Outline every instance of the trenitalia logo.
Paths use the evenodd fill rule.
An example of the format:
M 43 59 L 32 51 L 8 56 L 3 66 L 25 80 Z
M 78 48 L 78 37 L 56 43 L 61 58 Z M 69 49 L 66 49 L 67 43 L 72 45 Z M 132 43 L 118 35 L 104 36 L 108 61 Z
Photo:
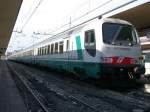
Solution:
M 137 62 L 137 60 L 133 58 L 129 57 L 123 57 L 115 56 L 113 57 L 102 57 L 101 60 L 102 63 L 113 64 L 136 64 Z
M 124 61 L 124 57 L 118 57 L 117 62 L 118 63 L 122 63 Z

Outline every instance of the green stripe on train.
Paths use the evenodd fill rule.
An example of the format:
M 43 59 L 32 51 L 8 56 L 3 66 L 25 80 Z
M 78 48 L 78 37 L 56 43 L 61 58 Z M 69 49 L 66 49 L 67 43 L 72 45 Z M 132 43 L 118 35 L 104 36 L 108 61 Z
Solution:
M 80 61 L 82 62 L 74 61 L 69 61 L 69 65 L 66 61 L 52 60 L 37 60 L 37 64 L 39 64 L 43 66 L 48 66 L 53 68 L 64 69 L 68 71 L 70 71 L 74 72 L 74 68 L 78 68 L 79 69 L 84 70 L 87 77 L 93 77 L 97 78 L 100 77 L 101 74 L 97 74 L 100 73 L 101 65 L 100 63 L 96 63 L 84 62 Z
M 81 41 L 80 36 L 76 36 L 76 43 L 77 49 L 78 59 L 81 60 L 83 59 L 83 57 L 81 45 Z

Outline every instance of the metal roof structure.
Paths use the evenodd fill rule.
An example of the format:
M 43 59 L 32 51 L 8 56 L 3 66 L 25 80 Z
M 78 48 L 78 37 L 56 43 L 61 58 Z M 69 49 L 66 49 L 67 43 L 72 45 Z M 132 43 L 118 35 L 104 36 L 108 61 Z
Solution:
M 15 22 L 17 18 L 18 13 L 22 3 L 22 0 L 0 0 L 0 56 L 5 53 L 6 49 L 8 45 L 8 43 L 10 39 L 13 28 L 15 24 Z
M 136 27 L 140 35 L 141 36 L 145 36 L 146 34 L 145 35 L 146 31 L 147 31 L 149 30 L 150 32 L 150 2 L 147 3 L 143 4 L 127 10 L 119 13 L 112 16 L 110 17 L 118 18 L 129 21 L 130 22 Z

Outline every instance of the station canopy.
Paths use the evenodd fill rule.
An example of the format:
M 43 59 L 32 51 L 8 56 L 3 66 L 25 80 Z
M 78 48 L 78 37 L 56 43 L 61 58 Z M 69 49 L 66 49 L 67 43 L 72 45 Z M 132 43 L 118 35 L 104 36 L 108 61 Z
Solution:
M 132 23 L 137 29 L 140 35 L 141 36 L 145 36 L 148 31 L 150 31 L 150 2 L 143 4 L 127 10 L 123 12 L 116 14 L 110 17 L 117 18 L 118 18 L 126 20 Z
M 19 10 L 21 6 L 22 0 L 0 0 L 0 56 L 5 53 L 6 49 L 8 45 L 8 43 L 10 39 L 11 35 L 15 22 L 17 18 L 17 16 L 19 12 Z

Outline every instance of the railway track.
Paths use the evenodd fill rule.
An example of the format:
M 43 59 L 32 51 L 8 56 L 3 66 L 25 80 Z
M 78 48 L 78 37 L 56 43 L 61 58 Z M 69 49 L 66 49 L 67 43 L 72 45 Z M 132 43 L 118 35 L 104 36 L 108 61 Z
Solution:
M 60 91 L 57 89 L 48 89 L 41 83 L 40 83 L 34 78 L 28 74 L 24 73 L 26 74 L 21 75 L 22 71 L 19 70 L 19 71 L 12 68 L 14 73 L 17 77 L 19 79 L 15 79 L 18 83 L 18 80 L 22 82 L 25 87 L 27 88 L 37 101 L 38 102 L 42 109 L 38 109 L 46 112 L 57 111 L 61 111 L 70 112 L 70 109 L 74 109 L 76 112 L 79 111 L 79 112 L 84 110 L 85 111 L 93 112 L 97 112 L 99 111 L 95 108 L 78 99 L 77 98 L 72 96 L 65 93 L 64 94 Z M 55 104 L 62 102 L 62 101 L 59 100 L 63 100 L 63 103 L 62 104 L 67 102 L 68 105 L 72 105 L 73 106 L 67 109 L 69 110 L 65 110 L 66 107 L 63 108 L 63 110 L 59 109 L 60 104 Z
M 8 66 L 12 74 L 12 76 L 15 81 L 16 85 L 20 91 L 24 99 L 25 104 L 27 108 L 28 112 L 51 112 L 53 111 L 49 109 L 51 108 L 49 108 L 40 100 L 44 100 L 43 99 L 38 91 L 37 91 L 31 87 L 31 83 L 30 85 L 23 77 L 22 78 L 20 74 L 9 65 Z
M 37 71 L 34 69 L 29 68 L 25 66 L 20 66 L 17 68 L 13 68 L 17 70 L 15 71 L 20 71 L 20 75 L 23 72 L 26 77 L 27 80 L 33 83 L 34 81 L 34 87 L 38 87 L 38 91 L 45 91 L 44 96 L 47 96 L 46 99 L 53 99 L 46 95 L 45 94 L 45 93 L 49 93 L 54 96 L 66 102 L 69 102 L 69 104 L 75 106 L 75 108 L 74 109 L 79 111 L 79 107 L 80 107 L 80 111 L 94 111 L 99 112 L 104 111 L 115 112 L 113 111 L 128 112 L 148 112 L 150 111 L 149 108 L 150 102 L 149 102 L 145 99 L 141 100 L 142 97 L 138 98 L 134 97 L 134 96 L 122 94 L 118 92 L 110 91 L 112 90 L 103 89 L 99 89 L 87 84 L 86 84 L 81 82 L 80 85 L 71 79 L 72 81 L 65 80 L 65 81 L 57 77 L 52 77 L 54 76 L 38 71 Z M 56 109 L 58 105 L 57 103 L 59 102 L 55 102 L 55 103 Z M 75 109 L 76 107 L 77 109 L 77 110 Z M 145 97 L 148 98 L 150 97 Z M 54 110 L 57 111 L 59 110 Z

